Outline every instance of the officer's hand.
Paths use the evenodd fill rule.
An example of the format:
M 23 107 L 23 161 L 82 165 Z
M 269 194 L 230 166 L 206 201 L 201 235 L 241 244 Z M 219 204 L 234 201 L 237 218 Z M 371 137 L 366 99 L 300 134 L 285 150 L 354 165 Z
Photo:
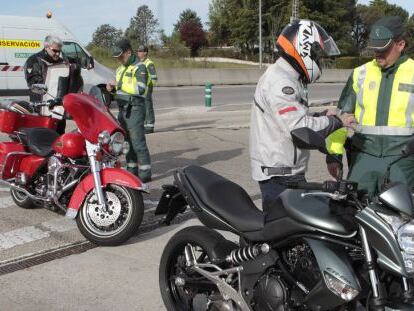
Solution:
M 332 109 L 328 109 L 326 112 L 326 116 L 337 115 L 337 109 L 335 108 L 330 108 Z
M 351 129 L 355 129 L 357 122 L 354 115 L 352 114 L 346 113 L 344 113 L 338 116 L 342 122 L 344 127 L 351 128 Z
M 335 162 L 332 162 L 327 164 L 327 168 L 330 174 L 333 178 L 338 179 L 339 177 L 340 168 L 340 164 Z
M 114 90 L 116 83 L 115 81 L 111 81 L 106 84 L 106 88 L 108 92 L 112 92 Z

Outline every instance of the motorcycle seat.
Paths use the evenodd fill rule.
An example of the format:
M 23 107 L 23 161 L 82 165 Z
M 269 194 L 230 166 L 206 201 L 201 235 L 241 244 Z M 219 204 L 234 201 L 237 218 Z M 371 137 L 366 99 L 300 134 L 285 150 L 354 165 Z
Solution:
M 28 147 L 29 151 L 36 155 L 43 157 L 49 157 L 53 152 L 52 146 L 54 142 L 60 135 L 55 131 L 47 128 L 22 128 L 18 130 L 18 135 L 24 145 Z
M 240 232 L 250 232 L 263 230 L 264 225 L 264 218 L 263 214 L 255 205 L 245 190 L 240 186 L 217 174 L 202 167 L 196 166 L 188 166 L 182 170 L 188 182 L 193 189 L 199 200 L 208 208 L 226 221 Z

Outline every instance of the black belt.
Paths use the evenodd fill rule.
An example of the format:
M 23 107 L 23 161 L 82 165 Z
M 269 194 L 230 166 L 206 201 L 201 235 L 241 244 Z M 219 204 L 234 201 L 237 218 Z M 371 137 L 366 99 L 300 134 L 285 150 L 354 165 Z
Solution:
M 292 168 L 290 167 L 266 167 L 262 166 L 261 168 L 263 173 L 268 176 L 275 175 L 291 175 L 292 173 Z

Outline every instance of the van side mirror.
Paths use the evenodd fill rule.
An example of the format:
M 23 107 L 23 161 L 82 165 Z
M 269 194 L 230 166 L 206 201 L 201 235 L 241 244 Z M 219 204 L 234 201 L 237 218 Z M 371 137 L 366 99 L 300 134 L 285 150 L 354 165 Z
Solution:
M 87 56 L 86 61 L 86 69 L 88 69 L 89 70 L 94 68 L 94 58 L 91 56 Z
M 47 93 L 48 89 L 47 85 L 45 84 L 32 84 L 30 88 L 31 92 L 36 93 L 34 94 L 45 95 Z

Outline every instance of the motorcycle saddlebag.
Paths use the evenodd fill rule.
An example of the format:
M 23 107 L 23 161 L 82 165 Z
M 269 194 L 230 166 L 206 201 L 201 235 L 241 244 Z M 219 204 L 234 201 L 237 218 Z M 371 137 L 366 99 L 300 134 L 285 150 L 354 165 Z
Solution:
M 26 155 L 21 153 L 25 153 L 23 145 L 19 143 L 13 142 L 2 142 L 0 145 L 0 179 L 4 179 L 4 180 L 15 177 L 19 167 L 22 160 Z

